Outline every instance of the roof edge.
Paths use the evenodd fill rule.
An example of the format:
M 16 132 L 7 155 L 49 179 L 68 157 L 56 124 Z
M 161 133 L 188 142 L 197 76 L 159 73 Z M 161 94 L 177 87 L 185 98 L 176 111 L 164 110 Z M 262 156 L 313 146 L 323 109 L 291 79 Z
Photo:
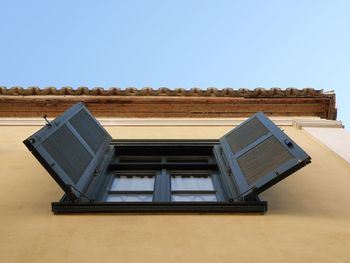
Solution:
M 90 88 L 86 87 L 79 87 L 75 89 L 69 86 L 59 88 L 53 87 L 49 87 L 41 88 L 37 86 L 32 86 L 25 88 L 19 86 L 15 86 L 8 88 L 4 86 L 0 86 L 0 96 L 30 96 L 43 95 L 48 96 L 52 95 L 57 96 L 80 96 L 84 95 L 89 96 L 188 96 L 211 97 L 280 97 L 327 97 L 334 96 L 336 94 L 324 93 L 322 89 L 307 88 L 299 89 L 292 87 L 284 89 L 276 87 L 268 89 L 260 87 L 254 89 L 240 88 L 239 89 L 227 88 L 220 89 L 213 87 L 208 87 L 207 89 L 203 89 L 196 87 L 190 88 L 192 89 L 179 88 L 172 89 L 164 87 L 160 87 L 159 89 L 154 89 L 150 87 L 146 87 L 139 89 L 132 87 L 128 87 L 124 89 L 116 87 L 105 89 L 101 87 Z

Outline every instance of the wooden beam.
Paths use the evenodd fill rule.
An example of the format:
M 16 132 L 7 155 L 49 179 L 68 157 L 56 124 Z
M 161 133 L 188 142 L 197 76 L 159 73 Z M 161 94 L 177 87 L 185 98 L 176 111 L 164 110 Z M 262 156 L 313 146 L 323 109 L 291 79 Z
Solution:
M 299 97 L 283 98 L 275 97 L 269 98 L 219 97 L 193 97 L 171 96 L 88 96 L 84 95 L 80 96 L 55 96 L 51 95 L 45 96 L 38 95 L 32 96 L 6 96 L 0 96 L 0 117 L 39 117 L 46 114 L 52 117 L 59 115 L 72 105 L 78 102 L 84 102 L 96 117 L 139 117 L 141 118 L 154 117 L 246 117 L 252 115 L 258 111 L 262 111 L 271 116 L 313 116 L 330 119 L 335 118 L 336 114 L 335 105 L 331 97 Z

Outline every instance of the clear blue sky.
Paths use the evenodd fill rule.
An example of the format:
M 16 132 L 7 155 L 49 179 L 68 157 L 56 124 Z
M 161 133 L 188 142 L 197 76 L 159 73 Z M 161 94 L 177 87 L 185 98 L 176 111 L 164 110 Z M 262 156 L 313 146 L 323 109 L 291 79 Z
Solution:
M 338 117 L 350 128 L 350 97 L 348 89 L 350 82 L 350 1 L 331 0 L 257 1 L 220 1 L 190 0 L 99 1 L 34 1 L 0 0 L 1 19 L 0 28 L 1 37 L 0 46 L 0 86 L 71 86 L 75 88 L 79 86 L 125 87 L 132 86 L 140 88 L 147 86 L 157 88 L 164 86 L 171 88 L 181 87 L 190 88 L 194 86 L 204 88 L 211 86 L 241 88 L 270 87 L 295 87 L 299 88 L 310 87 L 327 90 L 335 90 L 337 95 Z

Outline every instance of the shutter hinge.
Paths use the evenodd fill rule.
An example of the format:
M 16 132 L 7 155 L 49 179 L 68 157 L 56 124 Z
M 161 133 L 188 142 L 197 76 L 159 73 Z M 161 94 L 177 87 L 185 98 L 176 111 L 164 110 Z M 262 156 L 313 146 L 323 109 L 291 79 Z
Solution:
M 94 171 L 93 176 L 98 176 L 100 173 L 100 171 L 97 167 Z
M 232 171 L 230 167 L 226 167 L 226 171 L 229 176 L 232 176 Z

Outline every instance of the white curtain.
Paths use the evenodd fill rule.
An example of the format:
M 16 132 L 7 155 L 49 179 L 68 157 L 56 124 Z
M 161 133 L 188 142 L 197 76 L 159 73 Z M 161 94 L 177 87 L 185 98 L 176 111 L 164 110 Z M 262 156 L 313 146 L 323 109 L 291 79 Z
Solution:
M 107 196 L 107 202 L 152 202 L 153 196 L 152 194 L 111 194 Z
M 210 176 L 171 176 L 171 190 L 174 191 L 213 191 L 214 189 L 212 180 Z M 176 193 L 172 193 L 171 197 L 172 201 L 183 202 L 204 202 L 217 201 L 216 194 L 212 193 L 184 193 L 180 194 Z
M 147 177 L 135 176 L 131 177 L 123 176 L 119 176 L 114 178 L 110 191 L 153 191 L 154 189 L 154 181 L 155 181 L 154 177 Z
M 172 176 L 171 179 L 171 190 L 174 191 L 187 191 L 206 190 L 210 191 L 215 189 L 214 188 L 211 177 L 207 176 L 198 177 L 196 176 L 191 176 L 187 177 L 181 176 Z

